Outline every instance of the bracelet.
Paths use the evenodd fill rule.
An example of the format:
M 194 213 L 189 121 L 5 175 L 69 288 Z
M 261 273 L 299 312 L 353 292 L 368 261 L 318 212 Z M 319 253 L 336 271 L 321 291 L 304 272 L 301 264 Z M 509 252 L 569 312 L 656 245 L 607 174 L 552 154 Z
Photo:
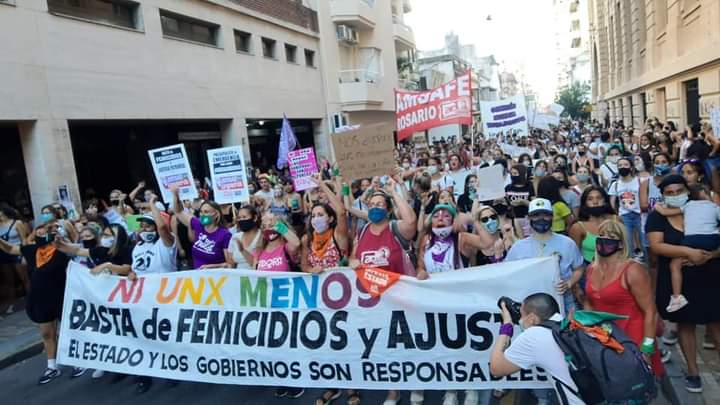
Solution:
M 655 351 L 655 343 L 654 339 L 650 338 L 644 338 L 641 345 L 640 350 L 642 353 L 647 354 L 653 354 Z
M 514 327 L 511 323 L 506 323 L 501 325 L 499 332 L 500 335 L 504 335 L 509 337 L 513 337 Z

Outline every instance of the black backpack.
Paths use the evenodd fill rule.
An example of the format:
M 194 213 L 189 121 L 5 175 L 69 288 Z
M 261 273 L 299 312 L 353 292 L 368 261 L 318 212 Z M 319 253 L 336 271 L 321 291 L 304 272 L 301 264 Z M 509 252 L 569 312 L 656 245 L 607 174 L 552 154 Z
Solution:
M 602 404 L 647 404 L 657 397 L 657 389 L 654 374 L 635 343 L 616 325 L 611 321 L 602 322 L 598 325 L 610 330 L 612 335 L 625 349 L 621 354 L 613 349 L 605 346 L 596 339 L 581 329 L 571 330 L 567 328 L 563 329 L 560 322 L 546 321 L 539 325 L 551 330 L 556 342 L 565 355 L 565 359 L 568 364 L 570 374 L 578 390 L 576 391 L 560 380 L 555 379 L 556 389 L 564 405 L 568 403 L 564 390 L 572 393 L 589 405 Z

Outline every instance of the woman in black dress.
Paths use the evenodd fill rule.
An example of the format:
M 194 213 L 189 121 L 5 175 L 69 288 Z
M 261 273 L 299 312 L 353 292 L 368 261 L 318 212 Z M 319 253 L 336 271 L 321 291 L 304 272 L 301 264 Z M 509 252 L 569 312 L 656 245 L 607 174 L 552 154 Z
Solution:
M 717 269 L 720 265 L 720 254 L 682 246 L 683 234 L 683 216 L 666 217 L 653 210 L 649 215 L 646 226 L 646 230 L 651 250 L 658 257 L 658 268 L 656 292 L 656 305 L 660 316 L 664 319 L 678 324 L 679 341 L 688 365 L 686 381 L 686 389 L 691 392 L 703 392 L 696 359 L 696 325 L 704 324 L 716 343 L 716 347 L 720 347 L 720 273 Z M 671 260 L 677 257 L 685 258 L 689 265 L 683 268 L 683 284 L 682 293 L 689 300 L 689 304 L 680 310 L 670 313 L 666 312 L 666 304 L 670 298 L 672 289 L 669 265 Z M 688 193 L 687 183 L 681 175 L 669 175 L 658 185 L 665 201 Z
M 60 226 L 56 218 L 52 213 L 41 214 L 37 219 L 34 232 L 31 236 L 32 243 L 21 245 L 12 245 L 0 238 L 0 249 L 11 255 L 21 255 L 25 258 L 30 278 L 30 289 L 27 299 L 26 310 L 30 319 L 39 325 L 41 335 L 48 360 L 48 365 L 38 381 L 40 385 L 48 383 L 60 376 L 61 372 L 57 365 L 56 361 L 58 330 L 58 322 L 61 317 L 66 279 L 66 269 L 70 259 L 67 255 L 58 250 L 55 242 Z

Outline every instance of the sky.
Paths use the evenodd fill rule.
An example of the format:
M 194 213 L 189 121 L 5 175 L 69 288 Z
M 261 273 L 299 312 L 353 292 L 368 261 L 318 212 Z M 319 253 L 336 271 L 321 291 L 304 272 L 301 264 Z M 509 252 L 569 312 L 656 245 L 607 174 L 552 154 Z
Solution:
M 545 104 L 553 101 L 557 83 L 553 13 L 552 0 L 412 0 L 412 12 L 405 14 L 405 22 L 414 30 L 417 50 L 430 50 L 443 48 L 445 33 L 452 31 L 459 35 L 460 44 L 475 44 L 478 56 L 493 54 L 500 65 L 507 65 L 512 71 L 514 67 L 524 67 L 525 79 L 537 94 L 540 102 Z M 486 21 L 489 14 L 492 21 Z

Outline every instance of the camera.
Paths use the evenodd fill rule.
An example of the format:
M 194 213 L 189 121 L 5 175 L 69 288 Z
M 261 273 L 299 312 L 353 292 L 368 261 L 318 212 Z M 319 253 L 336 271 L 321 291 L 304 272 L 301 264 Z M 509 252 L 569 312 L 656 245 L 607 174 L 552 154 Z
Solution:
M 497 303 L 498 307 L 502 309 L 501 303 L 504 302 L 507 309 L 510 314 L 513 323 L 518 324 L 521 317 L 520 306 L 521 308 L 521 303 L 513 300 L 508 297 L 504 296 L 499 299 Z

